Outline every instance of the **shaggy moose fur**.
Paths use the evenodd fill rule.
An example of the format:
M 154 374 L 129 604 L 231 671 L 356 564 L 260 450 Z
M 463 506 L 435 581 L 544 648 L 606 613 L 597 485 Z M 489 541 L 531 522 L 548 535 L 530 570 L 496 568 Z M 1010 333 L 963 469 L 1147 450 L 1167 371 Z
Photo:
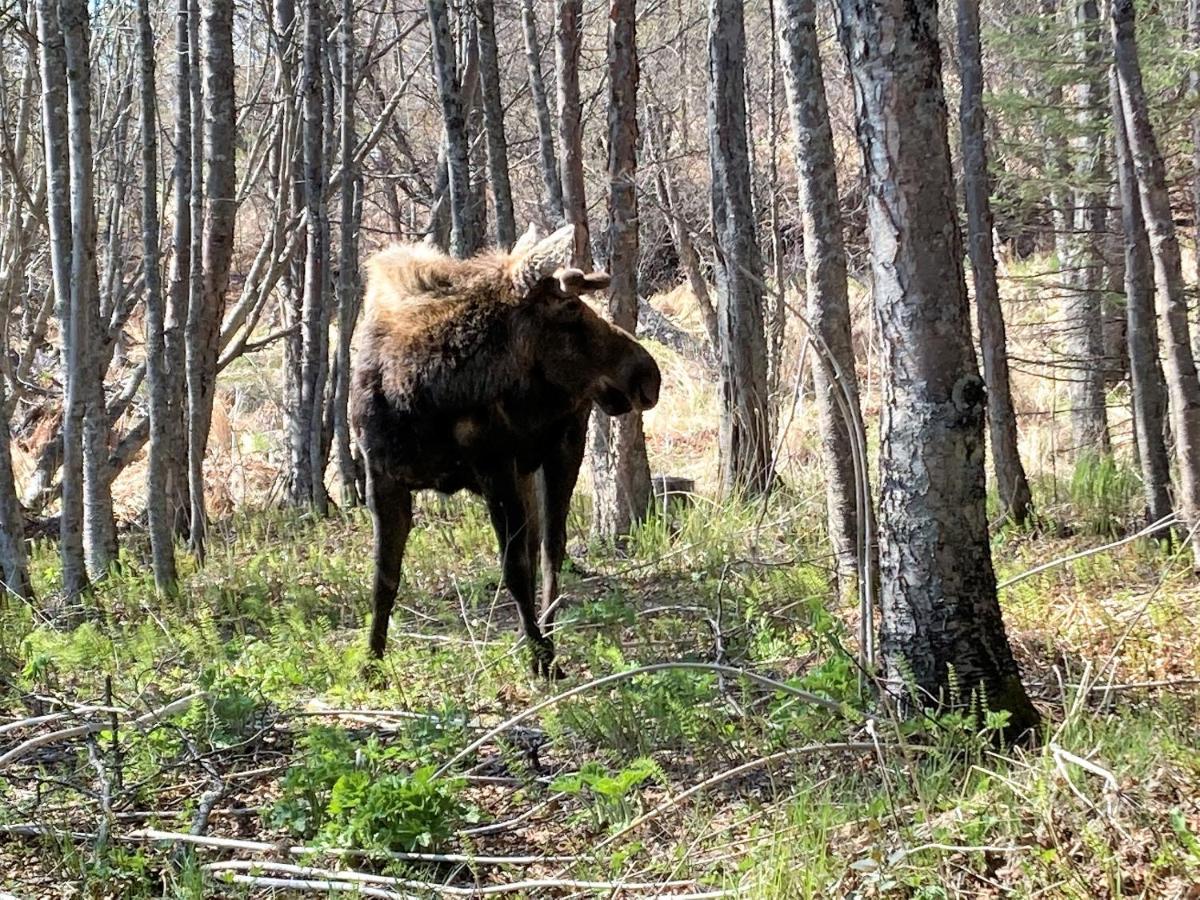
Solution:
M 392 246 L 368 261 L 365 315 L 352 384 L 351 409 L 355 429 L 367 462 L 368 498 L 374 521 L 375 571 L 370 649 L 375 658 L 382 657 L 412 516 L 412 491 L 425 488 L 450 493 L 465 489 L 484 496 L 499 543 L 505 583 L 516 601 L 524 632 L 533 647 L 533 671 L 551 678 L 557 674 L 552 641 L 542 632 L 535 608 L 534 561 L 541 550 L 544 627 L 552 627 L 558 575 L 565 553 L 567 510 L 580 468 L 592 402 L 612 416 L 656 405 L 661 377 L 653 358 L 628 333 L 607 322 L 580 300 L 580 295 L 607 287 L 608 275 L 561 267 L 573 244 L 573 227 L 567 226 L 540 241 L 532 228 L 513 250 L 458 261 L 423 245 Z

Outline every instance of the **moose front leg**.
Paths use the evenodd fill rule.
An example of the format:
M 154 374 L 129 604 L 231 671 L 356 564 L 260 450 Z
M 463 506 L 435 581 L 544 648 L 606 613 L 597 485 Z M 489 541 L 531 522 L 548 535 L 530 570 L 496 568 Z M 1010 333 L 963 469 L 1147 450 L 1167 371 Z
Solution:
M 544 461 L 538 476 L 541 526 L 541 624 L 548 632 L 553 633 L 559 595 L 559 577 L 566 553 L 566 537 L 569 508 L 584 455 L 590 410 L 590 406 L 571 421 L 561 439 Z
M 382 659 L 385 650 L 389 621 L 400 581 L 404 551 L 411 526 L 413 511 L 411 491 L 397 483 L 389 476 L 368 471 L 367 480 L 368 505 L 372 514 L 374 529 L 374 558 L 375 570 L 372 597 L 373 607 L 369 646 L 371 656 L 377 660 Z
M 531 646 L 533 672 L 550 680 L 563 675 L 554 661 L 554 644 L 539 629 L 534 598 L 534 579 L 531 532 L 536 526 L 537 517 L 532 507 L 533 493 L 532 476 L 518 474 L 514 462 L 481 474 L 480 481 L 497 538 L 505 584 L 516 602 L 523 631 Z

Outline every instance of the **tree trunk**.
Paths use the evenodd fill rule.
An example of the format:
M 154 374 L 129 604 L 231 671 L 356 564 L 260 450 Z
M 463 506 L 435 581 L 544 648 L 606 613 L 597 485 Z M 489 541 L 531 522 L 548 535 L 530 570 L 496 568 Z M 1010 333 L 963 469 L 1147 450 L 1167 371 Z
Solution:
M 1190 93 L 1193 112 L 1190 119 L 1192 150 L 1191 158 L 1192 168 L 1191 195 L 1193 212 L 1193 245 L 1195 250 L 1196 280 L 1200 283 L 1200 63 L 1196 63 L 1189 72 Z M 1188 0 L 1187 9 L 1187 24 L 1189 40 L 1189 49 L 1194 53 L 1200 53 L 1200 0 Z M 1200 327 L 1192 337 L 1197 342 L 1193 346 L 1193 357 L 1200 355 Z
M 611 0 L 608 33 L 609 132 L 608 151 L 609 207 L 607 268 L 612 274 L 608 311 L 611 321 L 632 334 L 636 332 L 638 312 L 639 225 L 637 187 L 637 147 L 638 141 L 637 102 L 639 67 L 636 45 L 636 0 Z M 598 409 L 593 412 L 591 438 L 594 502 L 593 532 L 604 539 L 614 539 L 628 534 L 646 515 L 651 499 L 651 481 L 640 412 L 612 418 Z
M 1128 143 L 1135 168 L 1143 218 L 1147 229 L 1154 274 L 1157 309 L 1160 320 L 1159 334 L 1164 342 L 1163 351 L 1172 430 L 1175 441 L 1179 483 L 1176 495 L 1179 511 L 1192 533 L 1193 554 L 1200 561 L 1200 385 L 1192 352 L 1180 254 L 1166 182 L 1163 160 L 1150 121 L 1136 44 L 1133 0 L 1112 0 L 1113 37 L 1120 92 Z
M 514 243 L 517 236 L 509 174 L 508 152 L 504 126 L 504 110 L 502 98 L 493 0 L 475 0 L 481 65 L 482 96 L 487 136 L 488 162 L 495 208 L 496 230 L 496 244 L 503 249 L 509 249 Z
M 447 154 L 448 182 L 451 230 L 450 248 L 453 255 L 461 259 L 472 255 L 478 248 L 472 212 L 469 154 L 464 107 L 457 70 L 454 42 L 451 35 L 446 0 L 427 0 L 427 9 L 432 35 L 433 59 L 443 117 Z
M 346 507 L 358 505 L 363 499 L 358 489 L 361 478 L 351 448 L 348 400 L 351 369 L 351 343 L 357 318 L 359 301 L 358 238 L 361 216 L 362 179 L 353 162 L 356 150 L 354 105 L 355 95 L 354 47 L 353 30 L 354 0 L 343 0 L 341 30 L 341 81 L 340 88 L 341 122 L 340 138 L 342 158 L 340 252 L 338 279 L 338 336 L 334 398 L 334 428 L 342 505 Z
M 203 468 L 212 416 L 221 326 L 229 280 L 236 211 L 234 65 L 232 36 L 233 0 L 208 0 L 204 7 L 201 32 L 204 108 L 203 144 L 204 186 L 200 293 L 190 303 L 187 333 L 187 377 L 189 404 L 189 474 L 192 509 L 190 536 L 194 553 L 203 559 L 207 525 L 204 491 Z
M 649 127 L 646 143 L 656 163 L 655 182 L 658 201 L 668 222 L 670 232 L 691 290 L 699 306 L 711 347 L 714 353 L 719 353 L 719 330 L 716 310 L 712 302 L 707 284 L 703 277 L 699 256 L 692 242 L 688 224 L 682 217 L 682 206 L 667 161 L 667 151 L 657 111 L 648 117 Z
M 299 383 L 293 398 L 295 405 L 289 412 L 291 444 L 290 500 L 296 506 L 310 506 L 323 515 L 327 513 L 327 499 L 323 477 L 321 428 L 323 419 L 324 385 L 321 376 L 326 334 L 323 334 L 327 247 L 327 211 L 325 201 L 323 70 L 324 32 L 320 4 L 315 0 L 307 0 L 304 7 L 304 34 L 301 91 L 303 106 L 303 186 L 307 225 L 304 266 Z
M 107 324 L 100 321 L 99 286 L 96 258 L 96 222 L 93 165 L 89 17 L 87 0 L 59 0 L 66 61 L 68 104 L 68 147 L 71 182 L 72 265 L 70 290 L 73 314 L 78 316 L 82 338 L 79 350 L 79 385 L 83 398 L 84 543 L 89 572 L 93 579 L 104 576 L 117 557 L 117 539 L 110 486 L 107 470 L 110 432 L 104 394 L 104 376 L 107 364 L 102 352 L 103 330 Z
M 1018 434 L 1009 376 L 1005 328 L 996 275 L 993 241 L 994 222 L 991 210 L 983 102 L 983 77 L 979 25 L 979 0 L 958 0 L 958 43 L 961 78 L 960 125 L 964 194 L 967 217 L 968 247 L 972 268 L 984 377 L 987 389 L 987 414 L 998 496 L 1006 515 L 1019 525 L 1025 524 L 1030 511 L 1031 493 L 1018 450 Z
M 33 591 L 30 579 L 24 529 L 24 513 L 18 498 L 12 465 L 9 418 L 10 414 L 4 377 L 0 375 L 0 575 L 3 579 L 0 589 L 0 608 L 4 605 L 5 593 L 11 593 L 27 600 L 33 600 Z
M 86 320 L 73 302 L 72 279 L 72 233 L 68 152 L 66 63 L 63 33 L 59 20 L 57 0 L 38 0 L 38 29 L 41 48 L 42 110 L 47 177 L 47 214 L 53 279 L 58 300 L 62 341 L 62 381 L 64 388 L 62 434 L 62 491 L 60 525 L 60 552 L 62 561 L 64 594 L 73 599 L 89 587 L 83 543 L 83 395 L 79 384 L 83 374 L 83 343 L 86 333 Z
M 544 208 L 547 215 L 556 223 L 563 220 L 563 190 L 554 145 L 552 121 L 541 62 L 541 48 L 537 31 L 533 0 L 522 0 L 522 21 L 530 87 L 537 119 L 541 172 L 545 189 Z
M 189 30 L 189 0 L 179 0 L 176 17 L 176 97 L 175 148 L 173 174 L 174 206 L 173 258 L 164 328 L 164 374 L 170 419 L 164 436 L 170 449 L 164 455 L 165 479 L 164 492 L 171 516 L 173 534 L 186 534 L 190 507 L 188 481 L 186 426 L 187 415 L 185 327 L 188 319 L 193 237 L 191 223 L 194 184 L 192 180 L 192 130 L 190 45 Z
M 795 144 L 796 167 L 801 199 L 807 290 L 807 317 L 817 348 L 818 365 L 813 368 L 826 486 L 828 531 L 836 559 L 839 593 L 844 597 L 855 596 L 861 555 L 864 550 L 858 519 L 858 505 L 862 500 L 867 515 L 871 514 L 869 497 L 859 497 L 851 430 L 858 425 L 847 421 L 846 412 L 861 421 L 858 385 L 852 340 L 845 253 L 836 171 L 836 161 L 818 46 L 815 0 L 776 0 L 780 47 Z
M 564 221 L 575 225 L 575 248 L 573 256 L 573 264 L 589 272 L 593 266 L 588 223 L 583 161 L 582 126 L 582 109 L 578 73 L 581 48 L 581 32 L 582 0 L 558 0 L 559 9 L 556 48 L 559 126 L 559 148 L 561 156 Z
M 767 490 L 771 465 L 761 259 L 751 201 L 751 183 L 746 137 L 744 86 L 745 37 L 742 0 L 709 0 L 708 61 L 709 65 L 708 118 L 717 301 L 720 346 L 721 404 L 720 444 L 722 488 L 727 492 L 761 493 Z
M 859 135 L 869 182 L 868 217 L 876 312 L 885 361 L 881 461 L 880 544 L 883 620 L 881 640 L 887 689 L 905 712 L 931 706 L 964 706 L 975 691 L 985 706 L 1009 713 L 1007 732 L 1014 737 L 1037 724 L 1039 717 L 1026 695 L 1003 626 L 990 554 L 985 504 L 984 445 L 985 388 L 976 365 L 955 204 L 934 0 L 838 0 L 839 31 L 854 81 Z
M 1134 432 L 1149 522 L 1161 521 L 1171 513 L 1169 456 L 1163 434 L 1167 400 L 1156 331 L 1150 249 L 1141 207 L 1137 177 L 1127 138 L 1124 112 L 1117 73 L 1114 67 L 1110 72 L 1110 96 L 1114 128 L 1116 165 L 1119 182 L 1121 219 L 1124 236 L 1124 284 Z
M 169 497 L 169 470 L 174 449 L 172 445 L 172 416 L 169 379 L 165 354 L 165 310 L 159 264 L 159 217 L 157 191 L 158 161 L 154 37 L 150 19 L 149 0 L 138 0 L 139 45 L 141 72 L 141 110 L 143 221 L 143 268 L 146 298 L 145 341 L 150 403 L 149 457 L 147 471 L 147 516 L 156 589 L 165 592 L 173 591 L 177 579 L 174 555 L 174 534 Z
M 1067 299 L 1063 309 L 1065 348 L 1071 363 L 1069 386 L 1072 432 L 1072 450 L 1076 459 L 1109 453 L 1104 378 L 1103 309 L 1103 259 L 1100 246 L 1107 228 L 1107 174 L 1104 166 L 1103 99 L 1103 50 L 1100 44 L 1099 14 L 1096 0 L 1076 0 L 1074 26 L 1080 46 L 1081 73 L 1085 78 L 1078 87 L 1076 120 L 1079 135 L 1071 140 L 1075 163 L 1075 221 L 1065 244 L 1067 251 L 1065 260 Z

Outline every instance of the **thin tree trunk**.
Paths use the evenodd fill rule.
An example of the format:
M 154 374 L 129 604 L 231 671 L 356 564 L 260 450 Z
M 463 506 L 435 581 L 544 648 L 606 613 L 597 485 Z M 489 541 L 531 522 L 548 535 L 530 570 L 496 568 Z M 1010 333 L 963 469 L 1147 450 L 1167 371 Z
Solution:
M 188 0 L 189 87 L 191 120 L 190 127 L 191 193 L 190 228 L 191 240 L 189 286 L 189 297 L 183 329 L 184 361 L 182 376 L 184 428 L 182 442 L 187 471 L 189 509 L 187 531 L 191 546 L 203 552 L 203 534 L 197 539 L 193 533 L 197 504 L 203 510 L 204 496 L 194 497 L 192 429 L 195 412 L 191 383 L 189 348 L 195 339 L 191 326 L 201 306 L 204 287 L 205 150 L 205 140 L 203 70 L 200 33 L 201 17 L 199 0 Z M 203 455 L 200 459 L 201 485 Z
M 78 315 L 82 341 L 79 349 L 80 387 L 84 403 L 83 448 L 85 556 L 92 579 L 105 575 L 117 556 L 117 537 L 107 468 L 110 431 L 104 396 L 104 376 L 107 364 L 102 351 L 103 330 L 107 324 L 100 321 L 99 286 L 96 259 L 96 222 L 93 167 L 89 17 L 87 0 L 59 0 L 66 61 L 68 104 L 68 148 L 71 174 L 72 230 L 71 302 L 73 314 Z
M 138 0 L 139 47 L 141 68 L 141 126 L 143 182 L 143 267 L 146 297 L 146 359 L 150 401 L 149 460 L 147 470 L 147 514 L 156 589 L 165 592 L 173 591 L 177 579 L 174 555 L 174 533 L 168 491 L 172 452 L 170 387 L 165 354 L 165 310 L 159 264 L 159 217 L 157 191 L 158 161 L 154 37 L 150 19 L 149 0 Z
M 1167 188 L 1164 164 L 1149 118 L 1135 35 L 1133 0 L 1113 0 L 1112 15 L 1113 40 L 1127 138 L 1137 177 L 1142 214 L 1145 221 L 1153 263 L 1155 287 L 1171 421 L 1175 443 L 1179 482 L 1176 497 L 1179 511 L 1192 533 L 1193 554 L 1200 561 L 1200 385 L 1192 352 L 1180 254 Z
M 961 78 L 960 126 L 963 179 L 968 235 L 968 249 L 972 267 L 984 377 L 987 388 L 987 413 L 998 495 L 1006 515 L 1019 525 L 1024 524 L 1030 512 L 1031 492 L 1018 450 L 1018 434 L 1009 376 L 1005 328 L 996 275 L 993 241 L 994 224 L 989 198 L 990 193 L 983 102 L 983 77 L 979 25 L 979 0 L 958 0 L 958 41 Z
M 854 81 L 859 135 L 869 182 L 868 217 L 876 312 L 885 361 L 881 459 L 880 544 L 883 620 L 881 640 L 887 690 L 906 712 L 934 705 L 966 705 L 974 692 L 985 707 L 1009 713 L 1007 733 L 1015 736 L 1035 726 L 1040 718 L 1025 693 L 1004 629 L 990 553 L 985 504 L 984 442 L 985 390 L 975 358 L 954 198 L 935 0 L 838 0 L 839 31 Z
M 229 279 L 236 212 L 234 66 L 232 35 L 233 0 L 208 0 L 204 8 L 201 33 L 201 47 L 205 109 L 203 133 L 204 188 L 200 295 L 190 303 L 188 324 L 187 371 L 189 406 L 189 472 L 192 513 L 190 531 L 192 547 L 198 557 L 204 557 L 207 525 L 203 472 L 214 400 L 221 325 Z
M 561 155 L 561 175 L 565 221 L 575 225 L 574 264 L 586 271 L 592 270 L 592 263 L 583 162 L 582 125 L 582 107 L 579 83 L 579 65 L 581 49 L 581 32 L 582 0 L 558 0 L 558 25 L 556 33 L 556 50 L 559 126 L 559 148 Z
M 713 228 L 716 243 L 715 264 L 720 351 L 721 399 L 720 447 L 722 489 L 727 492 L 762 493 L 768 486 L 771 464 L 761 259 L 751 201 L 751 183 L 746 133 L 744 87 L 745 37 L 742 0 L 709 0 L 708 61 L 709 68 L 708 109 Z
M 552 121 L 542 68 L 540 43 L 538 38 L 533 0 L 521 0 L 523 31 L 530 86 L 537 120 L 541 171 L 545 192 L 543 205 L 548 216 L 556 223 L 563 220 L 563 190 L 554 145 Z
M 327 252 L 327 211 L 325 205 L 323 70 L 324 31 L 320 5 L 316 0 L 307 0 L 304 6 L 304 33 L 301 95 L 303 106 L 303 186 L 307 225 L 301 319 L 300 378 L 294 406 L 289 412 L 291 443 L 290 499 L 296 506 L 311 506 L 323 515 L 327 512 L 327 499 L 324 488 L 321 443 L 324 385 L 321 379 L 323 340 L 324 304 Z
M 340 252 L 338 279 L 338 337 L 333 405 L 335 441 L 343 507 L 357 506 L 362 499 L 357 488 L 361 479 L 351 448 L 348 400 L 351 367 L 351 343 L 358 312 L 358 236 L 361 219 L 361 177 L 354 163 L 356 150 L 354 104 L 355 95 L 354 44 L 353 30 L 354 0 L 343 0 L 341 30 L 340 138 L 342 158 Z
M 194 185 L 192 179 L 192 132 L 189 0 L 178 0 L 176 19 L 175 87 L 176 95 L 175 148 L 173 173 L 174 193 L 173 259 L 164 327 L 164 373 L 170 420 L 164 436 L 169 448 L 162 461 L 166 471 L 164 494 L 170 510 L 173 534 L 186 534 L 190 512 L 188 481 L 186 425 L 187 415 L 185 328 L 188 318 L 192 264 L 192 234 L 191 221 Z
M 486 124 L 488 160 L 495 209 L 497 246 L 508 250 L 514 243 L 517 236 L 509 174 L 508 152 L 504 124 L 504 110 L 502 98 L 493 0 L 475 0 L 481 67 L 483 110 Z
M 1119 182 L 1121 219 L 1124 236 L 1124 283 L 1134 431 L 1149 522 L 1160 521 L 1171 513 L 1169 456 L 1163 434 L 1167 402 L 1155 323 L 1153 277 L 1149 242 L 1143 218 L 1137 176 L 1128 142 L 1118 77 L 1115 67 L 1110 71 L 1110 96 L 1114 129 L 1116 165 Z
M 1192 179 L 1191 184 L 1191 194 L 1193 214 L 1193 244 L 1195 251 L 1196 281 L 1200 284 L 1200 63 L 1196 63 L 1189 72 L 1189 79 L 1192 108 L 1193 112 L 1190 118 Z M 1188 0 L 1187 9 L 1187 23 L 1189 42 L 1189 47 L 1193 53 L 1200 53 L 1200 0 Z M 1193 357 L 1200 355 L 1200 326 L 1193 335 Z
M 62 431 L 62 491 L 60 525 L 60 552 L 62 561 L 64 594 L 72 599 L 89 588 L 83 542 L 83 462 L 82 437 L 83 397 L 80 387 L 83 370 L 82 342 L 85 338 L 85 323 L 74 304 L 71 287 L 72 235 L 67 129 L 67 95 L 64 38 L 59 20 L 57 0 L 38 0 L 38 30 L 41 49 L 42 111 L 47 177 L 47 212 L 52 270 L 62 333 L 62 382 L 64 386 Z
M 427 0 L 427 8 L 433 40 L 433 59 L 442 111 L 447 152 L 448 184 L 451 227 L 450 247 L 453 255 L 462 258 L 472 255 L 478 248 L 472 212 L 469 154 L 464 107 L 457 70 L 454 42 L 451 35 L 446 0 Z
M 688 225 L 682 218 L 682 206 L 666 159 L 667 153 L 657 111 L 649 117 L 649 132 L 645 141 L 656 165 L 655 184 L 659 204 L 664 212 L 681 265 L 700 310 L 713 353 L 719 352 L 719 332 L 717 314 L 701 270 L 700 259 L 692 241 Z
M 1069 385 L 1072 431 L 1072 449 L 1076 459 L 1109 454 L 1104 377 L 1103 306 L 1103 259 L 1100 245 L 1107 227 L 1107 174 L 1104 166 L 1103 101 L 1103 52 L 1100 42 L 1099 14 L 1096 0 L 1076 0 L 1074 26 L 1080 47 L 1081 73 L 1085 79 L 1078 87 L 1077 114 L 1079 136 L 1071 140 L 1075 162 L 1076 204 L 1075 224 L 1066 240 L 1067 256 L 1064 261 L 1068 294 L 1064 309 L 1066 350 L 1072 361 Z
M 638 313 L 639 222 L 637 190 L 637 98 L 640 73 L 636 43 L 636 0 L 611 0 L 608 33 L 609 132 L 608 151 L 609 213 L 608 220 L 608 269 L 613 274 L 607 311 L 612 322 L 631 333 L 636 332 Z M 594 497 L 593 533 L 605 539 L 614 539 L 628 534 L 633 526 L 644 519 L 651 501 L 651 485 L 641 413 L 612 418 L 598 409 L 593 412 L 591 438 Z
M 24 529 L 24 515 L 17 493 L 12 465 L 9 403 L 6 393 L 5 378 L 0 375 L 0 576 L 4 577 L 0 588 L 0 608 L 4 605 L 5 593 L 11 593 L 27 600 L 32 600 L 34 595 L 30 579 Z
M 833 140 L 824 86 L 816 28 L 815 0 L 776 0 L 780 47 L 795 144 L 796 169 L 800 188 L 806 269 L 808 323 L 818 344 L 818 363 L 813 370 L 825 475 L 828 529 L 837 562 L 838 587 L 842 597 L 855 597 L 859 570 L 861 539 L 858 517 L 858 494 L 850 423 L 838 402 L 841 398 L 851 413 L 861 419 L 847 284 L 846 261 Z M 865 512 L 871 514 L 869 500 Z

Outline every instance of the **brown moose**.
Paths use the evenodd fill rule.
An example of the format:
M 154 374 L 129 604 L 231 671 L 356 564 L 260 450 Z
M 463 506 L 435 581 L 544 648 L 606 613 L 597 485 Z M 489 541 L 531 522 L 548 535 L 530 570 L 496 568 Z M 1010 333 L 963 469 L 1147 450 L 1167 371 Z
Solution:
M 579 296 L 606 288 L 608 274 L 563 267 L 575 240 L 569 225 L 540 240 L 532 227 L 510 253 L 492 253 L 457 261 L 425 245 L 394 245 L 368 260 L 365 311 L 352 385 L 352 419 L 366 461 L 368 502 L 373 515 L 375 566 L 370 652 L 381 659 L 413 514 L 412 491 L 429 488 L 448 494 L 464 489 L 484 496 L 498 540 L 505 584 L 516 601 L 523 630 L 531 645 L 534 673 L 557 677 L 553 643 L 542 630 L 535 607 L 534 561 L 541 552 L 543 626 L 552 631 L 559 572 L 565 556 L 567 512 L 582 460 L 589 415 L 593 402 L 611 416 L 654 407 L 660 390 L 660 371 L 651 356 L 630 334 L 602 319 Z

